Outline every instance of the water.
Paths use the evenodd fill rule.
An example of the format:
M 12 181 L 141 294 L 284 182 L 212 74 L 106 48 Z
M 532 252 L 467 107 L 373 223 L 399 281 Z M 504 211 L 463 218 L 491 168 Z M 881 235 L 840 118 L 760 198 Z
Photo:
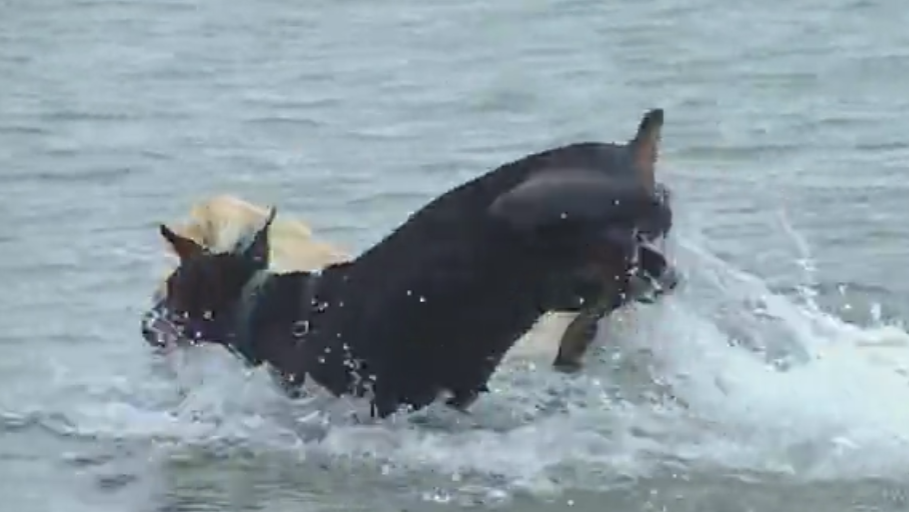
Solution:
M 454 510 L 478 506 L 509 510 L 833 511 L 905 509 L 909 442 L 909 336 L 900 323 L 909 316 L 909 282 L 903 269 L 909 253 L 904 212 L 909 61 L 908 11 L 896 0 L 735 3 L 707 0 L 636 2 L 505 0 L 499 2 L 331 1 L 234 3 L 199 0 L 147 2 L 107 0 L 1 0 L 0 7 L 0 311 L 0 492 L 6 509 L 19 511 L 350 510 Z M 430 410 L 421 419 L 376 426 L 322 425 L 305 404 L 288 404 L 260 373 L 249 374 L 217 350 L 156 359 L 139 340 L 137 319 L 164 265 L 154 223 L 178 219 L 193 201 L 216 192 L 231 192 L 303 217 L 323 236 L 355 252 L 374 242 L 423 202 L 451 186 L 524 153 L 579 139 L 627 139 L 644 111 L 658 105 L 668 111 L 660 175 L 676 189 L 679 211 L 676 253 L 689 282 L 660 306 L 632 309 L 611 322 L 587 372 L 567 378 L 517 361 L 502 370 L 469 422 Z

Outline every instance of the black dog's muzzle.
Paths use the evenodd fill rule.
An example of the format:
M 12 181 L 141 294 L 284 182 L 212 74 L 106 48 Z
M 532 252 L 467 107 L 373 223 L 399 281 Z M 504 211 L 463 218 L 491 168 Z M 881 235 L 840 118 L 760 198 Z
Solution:
M 141 322 L 141 332 L 144 339 L 153 347 L 167 349 L 183 346 L 197 345 L 209 338 L 218 339 L 214 323 L 210 321 L 189 319 L 184 316 L 177 315 L 168 308 L 163 300 L 160 300 L 148 311 L 143 316 Z M 208 335 L 203 338 L 202 333 Z
M 143 338 L 152 346 L 156 348 L 166 349 L 190 344 L 191 342 L 183 336 L 184 328 L 173 321 L 172 316 L 163 301 L 156 303 L 152 308 L 143 315 L 141 323 L 141 330 Z

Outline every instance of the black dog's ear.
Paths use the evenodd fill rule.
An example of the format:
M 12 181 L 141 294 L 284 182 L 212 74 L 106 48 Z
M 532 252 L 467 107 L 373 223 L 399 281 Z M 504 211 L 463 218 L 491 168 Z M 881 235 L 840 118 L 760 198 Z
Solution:
M 559 223 L 576 224 L 580 223 L 597 226 L 634 226 L 653 209 L 654 197 L 640 184 L 626 180 L 618 181 L 595 171 L 570 169 L 556 172 L 549 172 L 532 177 L 497 198 L 489 207 L 490 214 L 521 231 L 529 231 Z
M 276 207 L 272 207 L 269 211 L 267 218 L 253 237 L 250 243 L 243 252 L 243 256 L 265 267 L 269 265 L 270 244 L 269 239 L 269 231 L 276 215 Z
M 160 224 L 159 229 L 161 234 L 171 246 L 173 250 L 178 256 L 182 260 L 204 253 L 205 251 L 203 247 L 191 239 L 180 235 L 173 231 L 164 224 Z
M 658 156 L 662 128 L 664 121 L 664 111 L 660 109 L 653 109 L 646 113 L 639 124 L 637 134 L 628 144 L 632 159 L 643 183 L 649 190 L 653 190 L 655 185 L 655 167 Z

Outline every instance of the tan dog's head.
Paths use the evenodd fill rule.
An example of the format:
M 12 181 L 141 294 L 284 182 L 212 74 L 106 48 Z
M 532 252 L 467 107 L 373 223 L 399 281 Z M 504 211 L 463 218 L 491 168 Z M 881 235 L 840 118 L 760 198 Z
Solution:
M 262 226 L 269 214 L 269 210 L 235 196 L 225 194 L 216 196 L 193 205 L 190 210 L 189 221 L 172 227 L 173 232 L 198 244 L 207 250 L 222 251 L 236 246 L 240 240 L 248 237 Z M 275 219 L 269 226 L 270 252 L 269 262 L 271 270 L 281 272 L 321 269 L 328 265 L 349 260 L 348 254 L 336 247 L 313 238 L 311 229 L 302 221 L 290 219 Z M 170 254 L 176 256 L 172 244 L 165 244 Z M 163 283 L 158 295 L 164 292 Z

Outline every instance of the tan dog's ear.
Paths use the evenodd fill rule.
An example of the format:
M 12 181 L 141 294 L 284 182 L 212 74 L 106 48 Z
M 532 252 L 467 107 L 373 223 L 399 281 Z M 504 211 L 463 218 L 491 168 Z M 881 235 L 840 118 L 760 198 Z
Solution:
M 654 190 L 655 184 L 655 166 L 658 156 L 662 128 L 664 121 L 664 111 L 660 109 L 653 109 L 646 113 L 639 124 L 636 136 L 630 141 L 629 146 L 634 164 L 641 177 L 643 183 L 648 190 Z
M 162 223 L 159 228 L 161 234 L 171 246 L 173 250 L 178 256 L 182 260 L 204 253 L 204 248 L 191 239 L 179 235 Z

